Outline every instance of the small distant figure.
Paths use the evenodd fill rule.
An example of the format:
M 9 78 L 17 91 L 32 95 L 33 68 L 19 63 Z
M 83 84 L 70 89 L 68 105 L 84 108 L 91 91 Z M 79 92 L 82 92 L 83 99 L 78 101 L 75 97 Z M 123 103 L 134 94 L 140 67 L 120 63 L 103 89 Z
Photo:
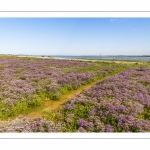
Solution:
M 113 60 L 117 60 L 117 56 L 116 58 L 114 55 Z
M 113 60 L 116 60 L 116 57 L 114 55 Z

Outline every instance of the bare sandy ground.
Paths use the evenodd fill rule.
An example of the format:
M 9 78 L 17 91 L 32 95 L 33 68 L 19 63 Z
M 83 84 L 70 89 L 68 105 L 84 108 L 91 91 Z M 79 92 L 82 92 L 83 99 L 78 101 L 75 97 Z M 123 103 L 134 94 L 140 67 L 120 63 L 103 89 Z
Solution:
M 100 59 L 102 60 L 94 59 L 83 59 L 69 58 L 55 58 L 53 59 L 64 60 L 70 60 L 81 61 L 85 61 L 90 62 L 88 61 L 93 62 L 108 62 L 113 63 L 111 62 L 118 63 L 123 64 L 121 63 L 126 64 L 124 63 L 129 64 L 134 64 L 135 63 L 142 64 L 145 62 L 134 61 L 130 61 L 122 60 L 124 61 L 116 60 L 108 60 Z

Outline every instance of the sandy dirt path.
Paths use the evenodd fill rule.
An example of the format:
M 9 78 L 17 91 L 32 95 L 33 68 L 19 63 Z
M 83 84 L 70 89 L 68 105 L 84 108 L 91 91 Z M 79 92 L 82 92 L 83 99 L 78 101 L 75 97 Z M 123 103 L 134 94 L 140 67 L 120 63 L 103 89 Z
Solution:
M 140 61 L 133 61 L 119 60 L 111 60 L 97 59 L 78 59 L 72 58 L 74 59 L 70 58 L 55 58 L 53 59 L 64 60 L 69 60 L 80 61 L 93 62 L 107 62 L 111 63 L 115 62 L 113 63 L 127 64 L 133 64 L 135 63 L 142 64 L 146 62 L 142 61 L 144 62 Z
M 23 114 L 17 117 L 21 119 L 22 118 L 27 117 L 27 118 L 32 120 L 33 119 L 39 117 L 41 117 L 49 113 L 50 113 L 55 110 L 60 109 L 61 109 L 63 104 L 71 98 L 72 98 L 76 95 L 81 93 L 82 91 L 90 88 L 97 83 L 101 82 L 102 81 L 111 77 L 112 76 L 106 77 L 95 81 L 91 83 L 80 87 L 79 89 L 70 91 L 67 93 L 61 96 L 59 100 L 44 100 L 42 104 L 41 105 L 41 106 L 34 108 L 28 113 L 27 114 Z M 3 124 L 13 121 L 15 118 L 14 119 L 10 119 L 8 122 L 8 120 L 4 121 L 0 121 L 0 125 Z
M 87 85 L 85 85 L 76 90 L 73 90 L 69 92 L 68 93 L 61 96 L 59 100 L 47 100 L 43 101 L 42 108 L 39 108 L 38 110 L 38 108 L 26 116 L 27 117 L 32 118 L 30 119 L 34 119 L 34 118 L 42 116 L 53 111 L 54 110 L 56 110 L 62 107 L 62 103 L 63 104 L 71 98 L 72 98 L 76 95 L 81 93 L 82 91 L 90 88 L 97 83 L 98 83 L 103 80 L 107 78 L 109 78 L 110 77 L 106 77 L 106 78 L 104 78 L 100 80 L 95 81 Z

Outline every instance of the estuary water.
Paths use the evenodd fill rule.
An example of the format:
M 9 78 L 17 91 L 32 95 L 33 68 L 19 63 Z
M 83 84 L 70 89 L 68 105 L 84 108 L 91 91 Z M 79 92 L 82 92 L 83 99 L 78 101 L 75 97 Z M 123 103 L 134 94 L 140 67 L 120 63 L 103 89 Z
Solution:
M 105 55 L 99 56 L 76 56 L 62 55 L 52 55 L 53 58 L 70 58 L 83 59 L 81 58 L 86 59 L 99 59 L 114 60 L 112 59 L 120 60 L 124 60 L 139 61 L 150 61 L 150 56 L 105 56 L 107 55 L 103 56 Z

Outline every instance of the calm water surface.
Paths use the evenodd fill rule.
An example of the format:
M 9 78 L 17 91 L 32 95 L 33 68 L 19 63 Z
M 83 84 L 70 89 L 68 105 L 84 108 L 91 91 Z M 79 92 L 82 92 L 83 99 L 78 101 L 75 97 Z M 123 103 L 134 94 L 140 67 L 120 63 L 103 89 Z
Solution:
M 114 56 L 62 56 L 58 55 L 60 56 L 56 55 L 51 56 L 54 58 L 79 58 L 94 59 L 111 59 L 111 61 L 114 57 Z M 115 56 L 115 58 L 118 60 L 136 60 L 139 61 L 137 60 L 146 61 L 150 61 L 150 57 L 136 56 Z

